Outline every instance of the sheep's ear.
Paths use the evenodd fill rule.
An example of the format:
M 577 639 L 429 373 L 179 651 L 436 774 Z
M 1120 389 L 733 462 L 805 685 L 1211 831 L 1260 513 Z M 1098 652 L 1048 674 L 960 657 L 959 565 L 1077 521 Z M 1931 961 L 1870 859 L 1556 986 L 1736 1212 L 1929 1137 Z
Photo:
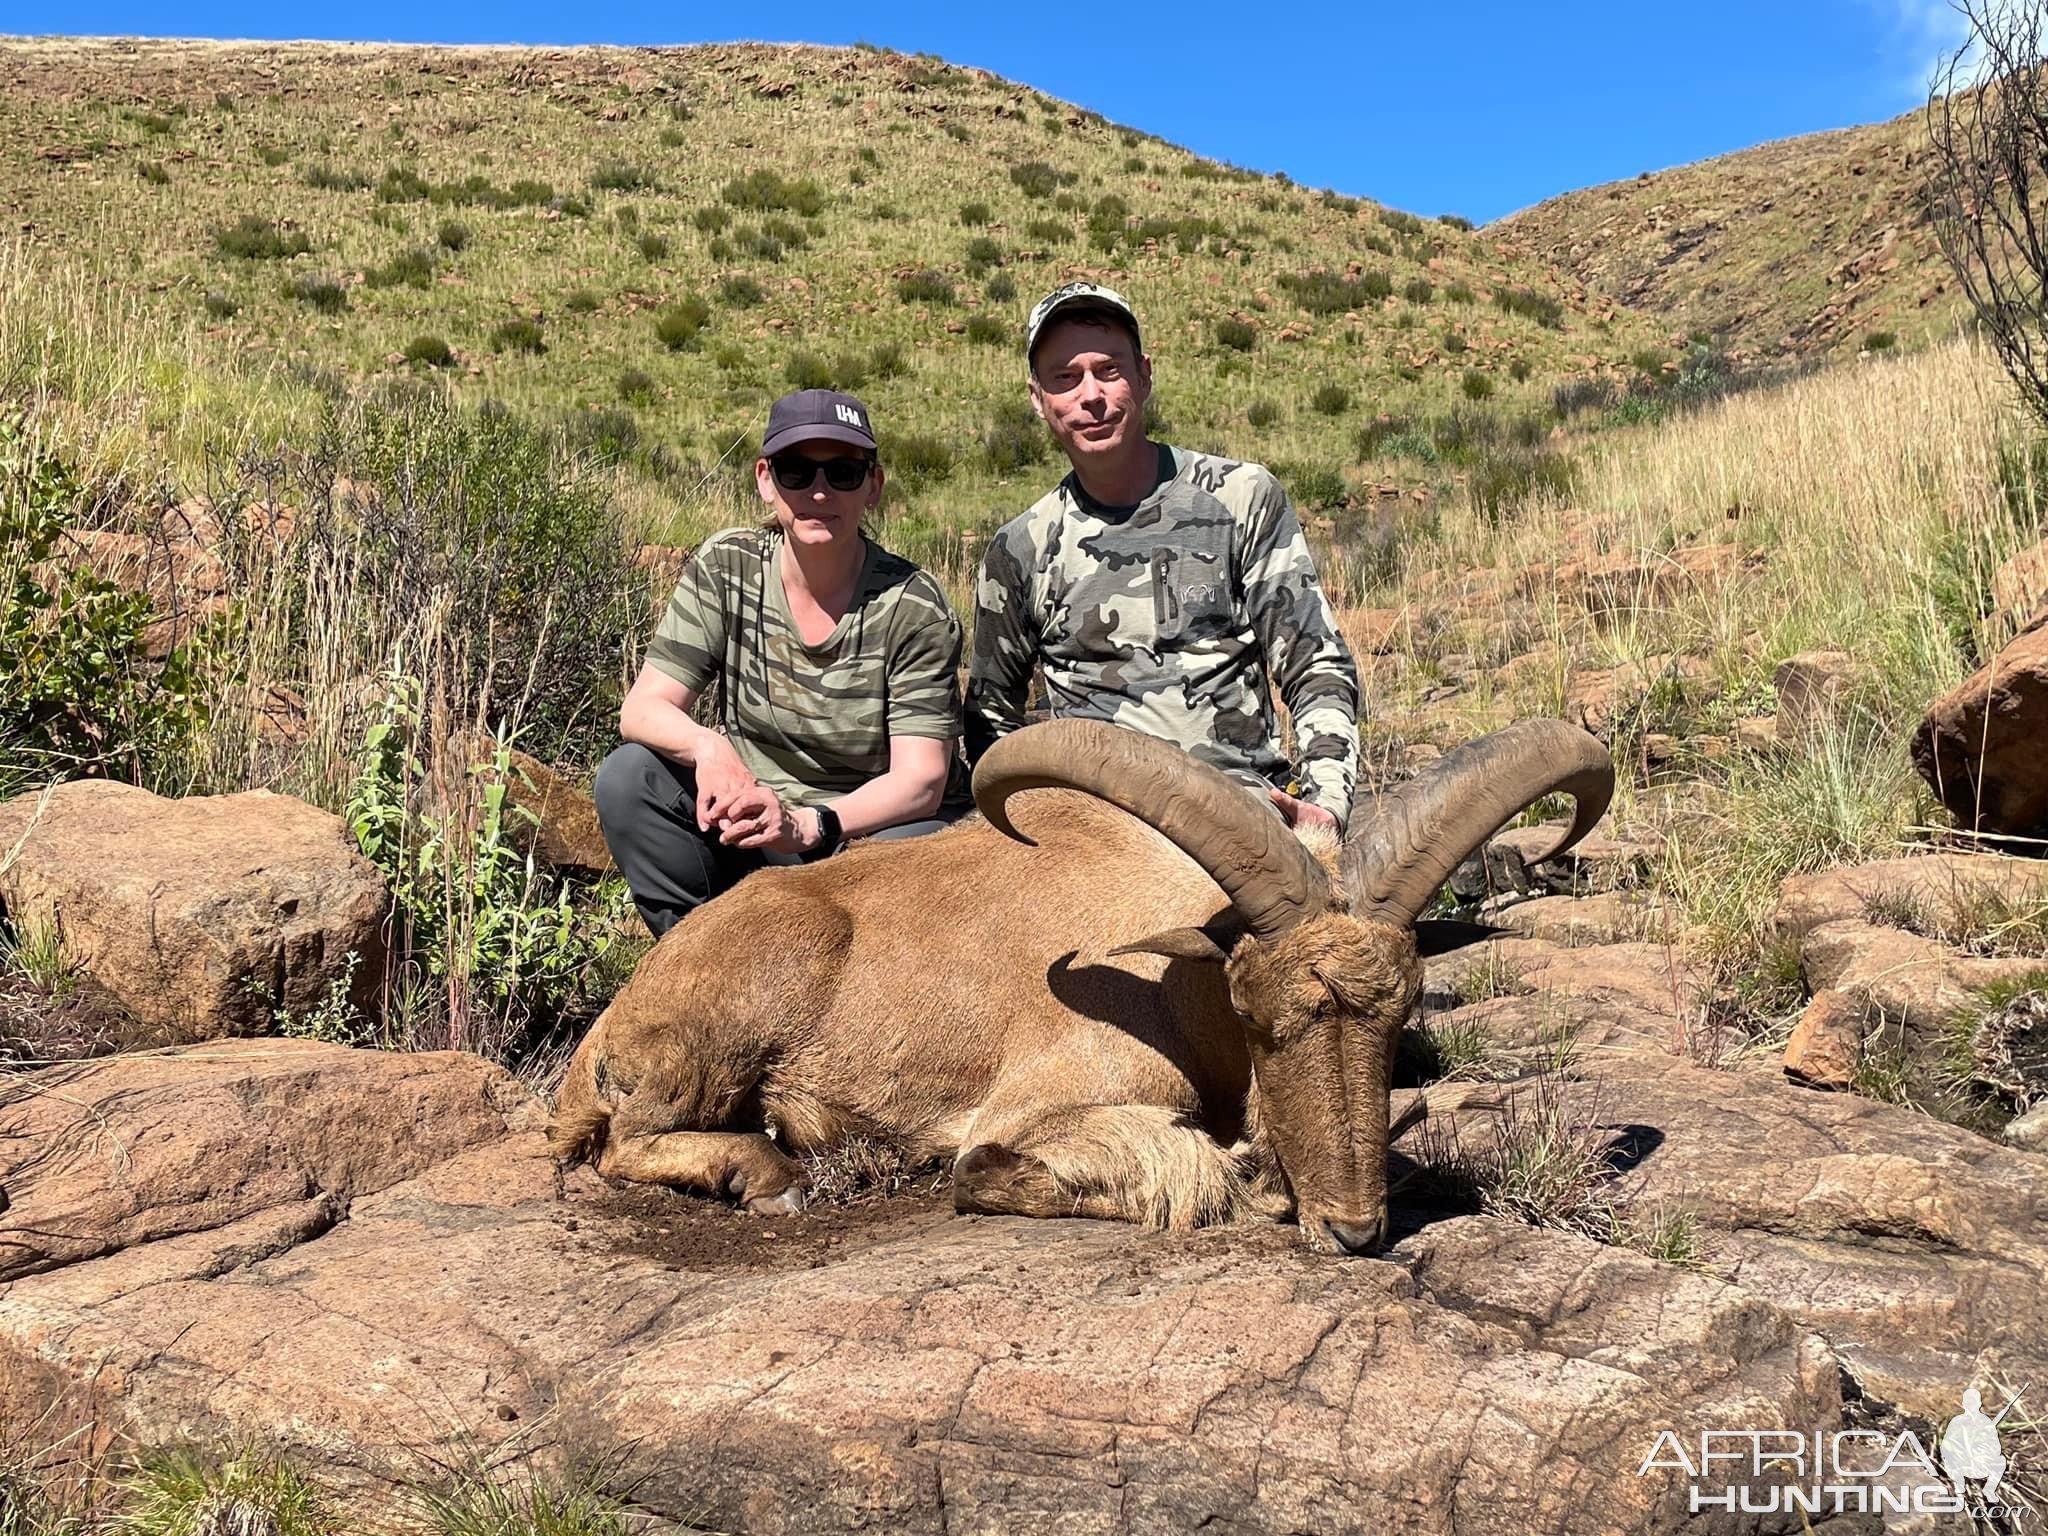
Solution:
M 1219 964 L 1227 960 L 1235 935 L 1233 931 L 1222 931 L 1201 927 L 1182 927 L 1162 931 L 1109 950 L 1110 956 L 1140 953 L 1156 954 L 1172 958 Z

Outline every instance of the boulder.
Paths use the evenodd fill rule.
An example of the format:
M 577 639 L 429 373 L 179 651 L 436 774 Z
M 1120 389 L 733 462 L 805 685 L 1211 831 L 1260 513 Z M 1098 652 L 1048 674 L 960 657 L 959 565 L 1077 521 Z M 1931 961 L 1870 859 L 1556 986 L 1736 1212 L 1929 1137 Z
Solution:
M 1568 823 L 1558 822 L 1509 829 L 1494 836 L 1454 871 L 1449 883 L 1454 894 L 1471 901 L 1495 893 L 1594 894 L 1640 886 L 1661 849 L 1659 844 L 1597 829 L 1557 858 L 1532 862 L 1532 858 L 1554 845 Z
M 1785 744 L 1780 732 L 1778 715 L 1770 715 L 1745 718 L 1735 721 L 1733 728 L 1733 737 L 1736 744 L 1743 749 L 1755 753 L 1766 753 L 1775 751 Z
M 2010 1146 L 2037 1153 L 2048 1153 L 2048 1103 L 2044 1103 L 2009 1122 L 2003 1130 L 2003 1138 Z
M 212 546 L 218 542 L 218 530 L 210 521 L 195 529 L 173 514 L 155 534 L 101 530 L 77 530 L 67 533 L 53 556 L 53 563 L 84 566 L 101 579 L 127 591 L 148 595 L 158 615 L 142 634 L 144 655 L 159 660 L 194 634 L 205 621 L 228 610 L 229 573 Z
M 1797 939 L 1822 922 L 1911 918 L 1914 926 L 1945 933 L 1965 930 L 1979 913 L 2010 910 L 2048 901 L 2048 862 L 1974 853 L 1931 853 L 1797 875 L 1784 880 L 1769 924 L 1778 934 Z
M 1824 1342 L 1767 1294 L 1557 1232 L 1475 1215 L 1433 1219 L 1376 1261 L 1309 1254 L 1290 1227 L 1260 1224 L 1167 1235 L 1110 1223 L 962 1217 L 917 1200 L 770 1222 L 652 1189 L 609 1190 L 585 1169 L 560 1175 L 503 1075 L 451 1057 L 377 1058 L 403 1078 L 411 1122 L 443 1131 L 432 1145 L 384 1136 L 344 1169 L 331 1161 L 396 1083 L 358 1080 L 365 1052 L 262 1041 L 226 1061 L 190 1051 L 97 1062 L 46 1085 L 36 1131 L 72 1149 L 62 1172 L 0 1164 L 14 1204 L 0 1221 L 0 1246 L 60 1224 L 97 1242 L 0 1283 L 0 1407 L 35 1415 L 59 1403 L 137 1444 L 262 1437 L 348 1490 L 365 1519 L 417 1468 L 528 1456 L 540 1471 L 605 1467 L 651 1515 L 734 1532 L 1098 1530 L 1400 1531 L 1478 1536 L 1689 1530 L 1688 1487 L 1674 1468 L 1641 1469 L 1661 1426 L 1739 1425 L 1814 1431 L 1843 1423 L 1839 1372 Z M 228 1156 L 178 1159 L 177 1223 L 150 1230 L 121 1225 L 122 1145 L 156 1145 L 189 1090 L 194 1134 Z M 0 1101 L 0 1148 L 19 1148 L 23 1099 Z M 86 1193 L 96 1169 L 105 1211 Z
M 1800 653 L 1780 663 L 1773 677 L 1778 700 L 1775 734 L 1781 744 L 1803 744 L 1835 725 L 1868 679 L 1867 669 L 1851 654 L 1833 649 Z
M 1407 608 L 1376 608 L 1372 609 L 1345 609 L 1338 617 L 1340 631 L 1354 655 L 1385 654 L 1397 649 L 1414 627 L 1416 616 Z
M 1910 745 L 1915 767 L 1962 828 L 1972 831 L 2030 838 L 2048 837 L 2048 758 L 2039 745 L 2048 735 L 2048 626 L 2020 634 L 1980 671 L 1931 704 Z
M 1570 946 L 1617 944 L 1664 934 L 1672 917 L 1659 898 L 1647 892 L 1614 890 L 1588 896 L 1544 896 L 1506 906 L 1490 916 L 1491 923 L 1524 936 Z
M 1668 714 L 1671 705 L 1683 702 L 1690 693 L 1712 683 L 1712 664 L 1705 659 L 1691 656 L 1657 655 L 1610 669 L 1573 672 L 1566 691 L 1562 717 L 1606 740 L 1618 726 L 1640 722 L 1646 699 L 1661 691 L 1664 705 L 1655 714 Z
M 146 1025 L 193 1039 L 267 1032 L 277 1011 L 310 1012 L 343 983 L 357 1007 L 371 1006 L 383 974 L 388 896 L 380 874 L 358 854 L 339 818 L 296 799 L 264 791 L 170 800 L 129 785 L 92 779 L 72 782 L 0 804 L 0 849 L 15 850 L 0 872 L 0 902 L 11 917 L 56 927 L 71 961 Z
M 1861 1003 L 1840 992 L 1825 988 L 1813 997 L 1802 1012 L 1787 1043 L 1783 1065 L 1787 1077 L 1812 1087 L 1833 1090 L 1849 1090 L 1862 1054 L 1866 1010 Z
M 1958 1015 L 1980 1008 L 1980 990 L 1996 983 L 2023 980 L 2043 970 L 2041 959 L 1966 956 L 1939 941 L 1891 927 L 1853 920 L 1822 923 L 1807 932 L 1801 946 L 1801 969 L 1811 992 L 1834 989 L 1881 1016 L 1888 1043 L 1903 1047 L 1910 1057 L 1931 1064 L 1947 1050 L 1947 1028 Z
M 534 855 L 557 870 L 589 878 L 601 877 L 615 867 L 599 823 L 594 799 L 557 770 L 516 748 L 510 755 L 512 774 L 510 798 L 515 806 L 535 818 L 532 826 Z
M 2014 554 L 1992 574 L 1990 591 L 1997 610 L 2009 620 L 2015 629 L 2034 628 L 2048 608 L 2048 541 L 2043 541 Z

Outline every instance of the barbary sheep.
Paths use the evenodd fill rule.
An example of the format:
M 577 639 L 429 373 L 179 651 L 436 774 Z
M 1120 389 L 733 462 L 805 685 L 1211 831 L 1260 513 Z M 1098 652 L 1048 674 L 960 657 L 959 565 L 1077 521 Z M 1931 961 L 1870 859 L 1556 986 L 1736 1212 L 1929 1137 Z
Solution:
M 957 1210 L 1114 1218 L 1172 1227 L 1295 1211 L 1306 1241 L 1326 1251 L 1367 1252 L 1385 1232 L 1390 1083 L 1395 1046 L 1421 984 L 1413 924 L 1451 870 L 1513 815 L 1555 790 L 1575 798 L 1575 817 L 1552 854 L 1583 837 L 1611 798 L 1612 763 L 1594 738 L 1560 721 L 1527 721 L 1466 745 L 1359 811 L 1347 846 L 1326 835 L 1314 853 L 1260 798 L 1169 744 L 1106 723 L 1066 719 L 1024 728 L 995 745 L 976 768 L 973 790 L 985 818 L 921 839 L 863 844 L 822 863 L 762 870 L 685 919 L 651 951 L 573 1055 L 550 1134 L 556 1155 L 614 1177 L 724 1195 L 759 1213 L 800 1211 L 806 1180 L 793 1154 L 829 1149 L 860 1132 L 922 1159 L 951 1158 Z

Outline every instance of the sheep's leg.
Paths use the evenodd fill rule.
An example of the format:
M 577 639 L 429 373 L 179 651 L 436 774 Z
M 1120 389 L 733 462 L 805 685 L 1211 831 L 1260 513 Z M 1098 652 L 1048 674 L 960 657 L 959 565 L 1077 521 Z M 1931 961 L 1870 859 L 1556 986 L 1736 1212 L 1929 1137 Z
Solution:
M 802 1167 L 779 1150 L 766 1135 L 754 1132 L 678 1131 L 617 1134 L 616 1125 L 595 1165 L 602 1175 L 638 1182 L 664 1184 L 734 1199 L 756 1214 L 788 1214 L 804 1209 L 806 1180 Z
M 954 1165 L 955 1205 L 962 1212 L 1040 1216 L 1087 1216 L 1181 1229 L 1253 1215 L 1273 1214 L 1251 1185 L 1236 1156 L 1174 1110 L 1158 1105 L 1101 1105 L 1063 1108 L 1003 1128 L 973 1126 Z

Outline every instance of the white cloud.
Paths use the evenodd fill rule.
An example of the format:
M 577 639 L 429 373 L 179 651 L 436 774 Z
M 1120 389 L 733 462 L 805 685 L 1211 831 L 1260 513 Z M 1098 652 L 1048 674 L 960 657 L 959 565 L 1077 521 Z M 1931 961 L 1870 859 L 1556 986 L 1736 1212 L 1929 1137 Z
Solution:
M 1949 0 L 1867 0 L 1890 23 L 1885 52 L 1897 71 L 1896 88 L 1912 102 L 1924 102 L 1937 81 L 1945 78 L 1950 61 L 1972 38 L 1968 21 Z M 1955 73 L 1958 82 L 1969 78 L 1975 71 L 1974 49 Z

